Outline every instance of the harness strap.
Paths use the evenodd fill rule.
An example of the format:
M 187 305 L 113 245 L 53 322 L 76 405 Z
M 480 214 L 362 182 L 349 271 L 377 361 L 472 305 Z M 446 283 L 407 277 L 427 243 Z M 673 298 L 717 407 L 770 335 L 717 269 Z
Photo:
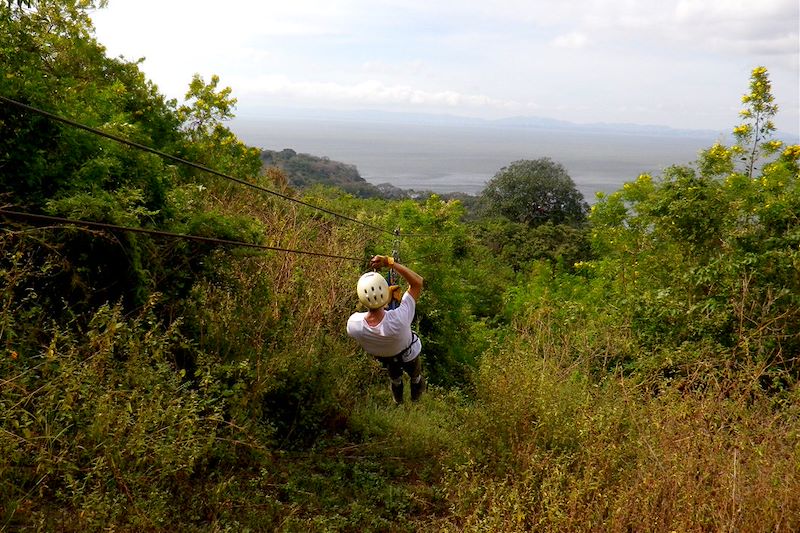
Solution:
M 380 361 L 389 361 L 398 362 L 402 363 L 403 356 L 407 354 L 412 347 L 419 339 L 418 335 L 412 330 L 412 338 L 411 342 L 407 347 L 397 354 L 393 356 L 389 357 L 382 357 L 376 356 L 374 357 Z

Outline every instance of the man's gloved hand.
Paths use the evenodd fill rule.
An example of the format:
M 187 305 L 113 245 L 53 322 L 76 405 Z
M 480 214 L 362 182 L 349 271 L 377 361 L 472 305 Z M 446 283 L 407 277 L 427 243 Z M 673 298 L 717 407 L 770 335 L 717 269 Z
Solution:
M 395 300 L 399 302 L 402 300 L 402 288 L 398 285 L 393 285 L 389 287 L 390 301 Z
M 393 265 L 394 261 L 392 257 L 388 256 L 376 255 L 370 261 L 370 268 L 376 268 L 389 267 Z

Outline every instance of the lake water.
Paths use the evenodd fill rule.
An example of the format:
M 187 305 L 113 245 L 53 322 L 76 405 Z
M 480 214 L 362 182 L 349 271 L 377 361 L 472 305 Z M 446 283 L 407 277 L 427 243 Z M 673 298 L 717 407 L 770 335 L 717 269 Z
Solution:
M 329 120 L 246 119 L 236 118 L 229 126 L 248 145 L 271 150 L 289 149 L 355 165 L 362 177 L 373 184 L 390 183 L 400 188 L 441 192 L 479 193 L 498 170 L 516 160 L 549 157 L 564 166 L 588 202 L 593 203 L 597 191 L 614 192 L 643 172 L 660 173 L 667 165 L 693 163 L 699 151 L 712 145 L 716 139 L 713 135 L 702 132 L 692 136 L 637 134 L 490 126 L 438 124 L 392 124 Z

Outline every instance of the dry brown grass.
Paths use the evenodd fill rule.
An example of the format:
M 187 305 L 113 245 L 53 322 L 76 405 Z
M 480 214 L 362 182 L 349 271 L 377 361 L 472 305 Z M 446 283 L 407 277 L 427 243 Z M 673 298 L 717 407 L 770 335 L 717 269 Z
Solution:
M 533 344 L 520 341 L 484 359 L 477 377 L 479 402 L 465 429 L 471 440 L 471 450 L 452 470 L 444 483 L 453 514 L 437 525 L 444 531 L 797 531 L 800 527 L 800 427 L 797 389 L 785 392 L 780 403 L 775 396 L 753 389 L 754 380 L 742 375 L 704 381 L 704 387 L 685 387 L 686 383 L 663 386 L 657 396 L 639 382 L 617 376 L 598 383 L 587 378 L 575 364 L 565 365 L 552 355 L 557 351 L 551 346 L 542 358 Z

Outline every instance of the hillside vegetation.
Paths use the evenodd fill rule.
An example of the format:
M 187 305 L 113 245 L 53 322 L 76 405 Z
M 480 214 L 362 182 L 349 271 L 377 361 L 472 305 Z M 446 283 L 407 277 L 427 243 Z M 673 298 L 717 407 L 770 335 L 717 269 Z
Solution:
M 497 173 L 484 216 L 465 221 L 465 207 L 458 200 L 358 198 L 330 184 L 293 188 L 283 169 L 263 168 L 261 150 L 242 144 L 225 125 L 236 104 L 230 89 L 196 75 L 183 102 L 165 99 L 133 62 L 109 58 L 94 37 L 88 13 L 102 1 L 28 1 L 0 3 L 0 95 L 208 167 L 247 183 L 249 187 L 43 116 L 6 100 L 0 101 L 0 191 L 3 209 L 326 254 L 321 256 L 54 223 L 32 225 L 5 213 L 0 242 L 0 530 L 85 531 L 797 531 L 800 527 L 800 178 L 800 149 L 771 138 L 775 108 L 766 69 L 753 69 L 734 146 L 712 145 L 692 165 L 670 167 L 659 176 L 632 176 L 620 191 L 600 197 L 588 212 L 561 176 L 575 208 L 563 217 L 549 197 L 531 215 L 509 216 L 504 176 L 525 167 L 559 169 L 551 160 L 512 162 Z M 430 388 L 419 404 L 395 407 L 380 367 L 345 335 L 345 320 L 356 307 L 355 282 L 373 254 L 391 252 L 401 228 L 400 258 L 426 279 L 416 319 Z
M 355 166 L 333 161 L 328 158 L 299 153 L 291 149 L 284 149 L 280 151 L 268 150 L 262 150 L 260 157 L 265 167 L 275 167 L 283 171 L 287 178 L 285 185 L 302 188 L 318 184 L 332 185 L 359 196 L 362 189 L 372 192 L 371 196 L 377 196 L 377 190 L 360 176 Z
M 263 149 L 260 156 L 262 163 L 266 168 L 266 174 L 276 186 L 282 189 L 288 187 L 303 189 L 312 187 L 316 185 L 333 186 L 356 197 L 365 199 L 378 198 L 394 200 L 411 199 L 425 199 L 435 194 L 430 191 L 419 191 L 399 188 L 389 183 L 374 185 L 362 178 L 355 166 L 332 160 L 325 156 L 316 156 L 295 151 L 287 148 L 280 151 Z M 478 198 L 465 193 L 453 192 L 440 195 L 443 199 L 458 199 L 471 211 L 477 211 Z

